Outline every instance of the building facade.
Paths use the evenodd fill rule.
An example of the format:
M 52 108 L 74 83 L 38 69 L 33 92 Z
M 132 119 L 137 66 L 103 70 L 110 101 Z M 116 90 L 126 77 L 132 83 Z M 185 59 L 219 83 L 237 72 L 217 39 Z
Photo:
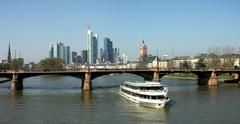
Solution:
M 144 40 L 143 40 L 140 46 L 139 53 L 140 54 L 139 59 L 141 65 L 143 68 L 146 64 L 147 52 L 147 46 L 144 42 Z
M 50 44 L 49 51 L 49 58 L 54 58 L 54 45 L 52 44 Z
M 93 37 L 93 53 L 92 51 L 93 55 L 92 54 L 93 57 L 93 62 L 91 63 L 96 64 L 97 63 L 98 55 L 98 34 L 95 34 Z
M 113 62 L 116 63 L 120 62 L 120 48 L 114 48 L 114 54 L 113 52 L 114 56 Z
M 70 50 L 70 46 L 63 46 L 65 45 L 61 42 L 58 42 L 54 44 L 50 44 L 49 53 L 49 58 L 58 58 L 62 59 L 64 64 L 70 64 L 70 57 L 71 59 Z
M 89 28 L 87 31 L 87 42 L 88 56 L 88 60 L 87 60 L 89 64 L 95 64 L 97 59 L 98 59 L 98 37 L 97 33 L 96 35 L 93 35 L 93 33 Z
M 77 62 L 77 52 L 76 51 L 72 51 L 72 63 L 76 64 Z
M 105 37 L 104 40 L 104 54 L 105 58 L 104 56 L 104 62 L 108 62 L 113 63 L 113 57 L 114 59 L 113 54 L 113 43 L 109 38 Z
M 66 46 L 62 47 L 64 48 L 63 52 L 64 50 L 63 54 L 65 54 L 63 56 L 65 65 L 66 64 L 70 64 L 70 56 L 71 58 L 70 51 L 70 46 Z
M 88 58 L 88 50 L 82 50 L 81 53 L 82 60 L 82 64 L 87 64 Z

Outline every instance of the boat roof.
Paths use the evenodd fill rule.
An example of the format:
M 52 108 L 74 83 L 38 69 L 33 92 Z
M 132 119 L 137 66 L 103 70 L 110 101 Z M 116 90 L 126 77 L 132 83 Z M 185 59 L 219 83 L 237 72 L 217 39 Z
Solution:
M 137 87 L 160 87 L 164 86 L 160 84 L 161 83 L 151 82 L 146 82 L 148 81 L 144 82 L 134 82 L 126 81 L 125 84 L 126 84 Z

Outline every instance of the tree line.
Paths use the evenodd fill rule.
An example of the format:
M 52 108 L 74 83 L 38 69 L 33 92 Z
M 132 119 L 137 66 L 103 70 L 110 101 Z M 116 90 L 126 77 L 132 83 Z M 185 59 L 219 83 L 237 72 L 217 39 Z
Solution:
M 239 69 L 239 64 L 240 54 L 237 54 L 235 49 L 231 47 L 222 47 L 224 48 L 218 47 L 213 47 L 215 48 L 210 48 L 208 53 L 206 54 L 201 54 L 198 56 L 198 60 L 195 64 L 195 68 L 198 69 Z M 188 62 L 190 61 L 184 61 L 184 62 L 180 64 L 180 68 L 183 69 L 191 69 L 193 68 L 191 63 Z M 237 62 L 238 59 L 238 63 L 234 63 Z
M 37 65 L 36 67 L 31 70 L 47 71 L 59 71 L 64 70 L 63 60 L 59 58 L 45 58 L 47 59 L 42 59 Z M 22 70 L 28 70 L 28 68 L 24 67 L 24 63 L 18 59 L 12 59 L 11 63 L 5 63 L 0 64 L 0 70 L 3 71 L 11 70 L 15 71 Z

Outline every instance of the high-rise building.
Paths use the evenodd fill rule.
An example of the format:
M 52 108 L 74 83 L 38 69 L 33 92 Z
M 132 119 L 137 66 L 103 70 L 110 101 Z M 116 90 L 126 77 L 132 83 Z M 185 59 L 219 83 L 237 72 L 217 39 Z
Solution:
M 53 47 L 53 52 L 54 50 L 53 54 L 54 52 L 53 57 L 58 58 L 62 58 L 63 60 L 64 56 L 64 44 L 62 42 L 58 42 L 54 44 Z
M 94 37 L 93 35 L 93 64 L 96 64 L 96 62 L 98 58 L 98 35 L 97 33 Z
M 81 53 L 82 60 L 82 64 L 87 64 L 88 58 L 88 50 L 82 50 Z
M 7 59 L 8 63 L 11 63 L 11 51 L 10 44 L 9 42 L 8 53 L 8 58 Z
M 82 62 L 82 57 L 78 55 L 76 61 L 77 59 L 77 64 L 81 64 Z
M 95 64 L 98 57 L 98 36 L 97 34 L 94 36 L 90 29 L 88 29 L 87 34 L 87 40 L 88 56 L 88 63 L 91 64 Z
M 88 29 L 87 34 L 87 43 L 88 53 L 88 57 L 87 62 L 90 64 L 92 64 L 93 60 L 93 31 L 92 33 L 90 29 Z
M 105 37 L 104 40 L 104 48 L 105 58 L 104 56 L 105 60 L 104 58 L 105 62 L 109 62 L 113 63 L 113 44 L 111 40 L 109 38 Z
M 120 62 L 119 61 L 120 53 L 120 49 L 118 48 L 114 48 L 114 54 L 113 52 L 114 56 L 114 63 Z
M 58 58 L 60 58 L 64 60 L 64 44 L 61 42 L 59 42 L 58 45 Z
M 49 56 L 51 58 L 58 58 L 62 59 L 64 64 L 70 64 L 70 56 L 71 58 L 70 53 L 70 46 L 64 46 L 64 44 L 60 42 L 55 43 L 57 44 L 52 44 L 50 45 Z
M 49 51 L 49 58 L 54 58 L 54 45 L 52 44 L 50 44 Z
M 70 64 L 70 46 L 65 46 L 62 48 L 64 48 L 63 52 L 64 50 L 63 54 L 64 53 L 63 59 L 64 57 L 64 63 L 66 64 Z
M 76 51 L 72 51 L 72 62 L 76 64 L 77 62 L 77 52 Z
M 54 50 L 53 48 L 54 52 L 53 51 L 54 55 L 55 56 L 52 56 L 57 58 L 58 56 L 58 52 L 59 46 L 58 48 L 58 43 L 55 43 L 53 46 Z
M 103 49 L 101 47 L 100 52 L 100 63 L 103 63 L 105 60 L 105 54 Z

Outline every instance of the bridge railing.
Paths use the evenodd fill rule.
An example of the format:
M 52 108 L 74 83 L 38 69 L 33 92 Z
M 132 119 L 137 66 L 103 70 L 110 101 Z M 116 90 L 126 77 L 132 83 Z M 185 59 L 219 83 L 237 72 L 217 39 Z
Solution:
M 148 68 L 144 67 L 146 68 L 90 68 L 90 70 L 96 70 L 94 71 L 103 70 L 120 70 L 124 71 L 125 69 L 125 71 L 130 70 L 141 70 L 158 71 L 156 70 L 161 71 L 173 71 L 171 72 L 179 71 L 183 72 L 183 71 L 187 72 L 196 71 L 203 71 L 201 72 L 208 71 L 234 71 L 232 72 L 240 71 L 240 70 L 236 69 L 219 69 L 221 68 L 217 69 L 184 69 L 168 68 L 158 68 L 160 69 L 154 68 Z M 87 68 L 75 68 L 77 69 L 66 70 L 54 71 L 46 70 L 48 71 L 44 70 L 18 70 L 17 72 L 14 70 L 6 70 L 3 72 L 1 73 L 15 73 L 32 72 L 73 72 L 82 71 L 86 71 L 89 69 Z

